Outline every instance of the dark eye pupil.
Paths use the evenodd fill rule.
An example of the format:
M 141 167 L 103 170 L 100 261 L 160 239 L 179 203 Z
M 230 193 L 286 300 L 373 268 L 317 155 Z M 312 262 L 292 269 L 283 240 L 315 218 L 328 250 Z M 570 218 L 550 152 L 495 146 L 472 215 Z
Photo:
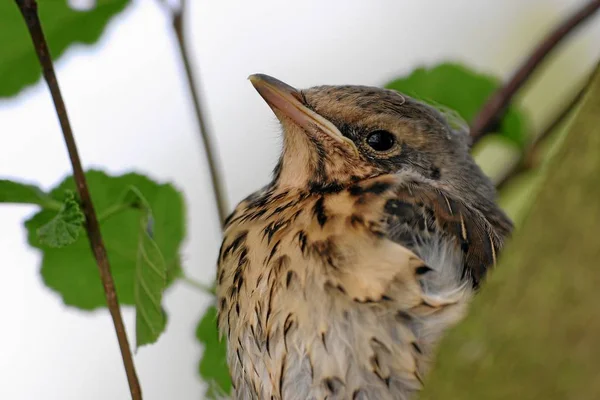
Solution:
M 370 134 L 367 138 L 367 142 L 370 147 L 377 151 L 384 151 L 388 150 L 392 148 L 395 142 L 395 137 L 390 133 L 386 131 L 375 131 Z

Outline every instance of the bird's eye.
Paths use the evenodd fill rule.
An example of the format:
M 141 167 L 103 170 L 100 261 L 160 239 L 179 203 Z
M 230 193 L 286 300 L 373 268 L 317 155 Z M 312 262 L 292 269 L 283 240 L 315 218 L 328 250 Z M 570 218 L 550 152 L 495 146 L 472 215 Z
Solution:
M 367 144 L 376 151 L 381 152 L 386 151 L 392 148 L 396 141 L 394 135 L 389 132 L 382 130 L 378 130 L 370 133 L 366 140 Z

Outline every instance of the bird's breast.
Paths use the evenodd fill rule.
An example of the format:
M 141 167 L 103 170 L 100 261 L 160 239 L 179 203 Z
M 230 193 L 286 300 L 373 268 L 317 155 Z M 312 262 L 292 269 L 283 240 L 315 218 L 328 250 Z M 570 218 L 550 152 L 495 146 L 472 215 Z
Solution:
M 462 255 L 456 253 L 454 243 L 441 235 L 432 234 L 429 241 L 421 242 L 411 249 L 390 240 L 386 205 L 395 197 L 396 177 L 385 176 L 360 183 L 346 189 L 317 193 L 294 190 L 269 189 L 242 202 L 229 219 L 218 262 L 217 289 L 220 332 L 227 338 L 229 364 L 237 399 L 373 399 L 404 399 L 419 388 L 434 344 L 442 329 L 462 316 L 466 299 L 470 294 L 452 272 L 441 274 L 445 282 L 434 281 L 427 270 L 457 270 Z

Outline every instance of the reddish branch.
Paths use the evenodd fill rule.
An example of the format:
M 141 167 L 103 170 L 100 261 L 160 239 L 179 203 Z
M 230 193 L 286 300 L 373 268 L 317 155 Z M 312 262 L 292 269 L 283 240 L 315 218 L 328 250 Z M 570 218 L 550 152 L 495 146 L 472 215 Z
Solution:
M 37 10 L 37 4 L 35 0 L 15 0 L 25 20 L 46 81 L 50 91 L 60 123 L 72 166 L 75 180 L 86 222 L 85 226 L 92 250 L 97 262 L 105 294 L 107 305 L 113 321 L 119 344 L 132 398 L 136 400 L 142 400 L 141 388 L 137 377 L 130 347 L 121 314 L 114 283 L 106 251 L 80 159 L 66 109 L 56 77 L 51 57 L 41 25 Z
M 579 10 L 568 18 L 544 39 L 525 62 L 520 66 L 508 82 L 495 93 L 492 95 L 474 120 L 471 127 L 471 134 L 474 143 L 487 133 L 490 127 L 500 120 L 516 92 L 521 88 L 536 68 L 557 45 L 566 37 L 597 11 L 600 7 L 600 0 L 592 0 Z
M 509 181 L 522 173 L 537 167 L 538 161 L 538 153 L 540 147 L 552 133 L 567 120 L 581 100 L 592 78 L 593 74 L 585 81 L 585 83 L 572 99 L 563 109 L 555 119 L 539 134 L 533 140 L 533 141 L 525 151 L 517 164 L 505 175 L 496 184 L 497 190 L 502 190 Z
M 171 7 L 166 0 L 161 0 L 171 15 L 172 25 L 175 32 L 180 55 L 185 71 L 187 81 L 191 96 L 203 146 L 206 154 L 213 192 L 221 225 L 223 227 L 224 221 L 228 214 L 228 208 L 223 186 L 223 180 L 218 166 L 218 162 L 215 156 L 215 149 L 212 145 L 211 140 L 211 136 L 202 110 L 202 103 L 199 91 L 199 83 L 192 69 L 191 58 L 186 46 L 183 22 L 187 11 L 187 0 L 179 0 L 179 7 Z

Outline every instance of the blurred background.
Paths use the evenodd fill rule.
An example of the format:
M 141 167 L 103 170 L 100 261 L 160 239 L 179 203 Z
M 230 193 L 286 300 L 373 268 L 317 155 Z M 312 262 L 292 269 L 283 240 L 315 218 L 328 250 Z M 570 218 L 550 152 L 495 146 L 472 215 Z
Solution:
M 345 84 L 382 85 L 421 66 L 433 66 L 444 61 L 460 62 L 479 72 L 506 79 L 545 34 L 586 1 L 578 0 L 506 0 L 502 2 L 377 0 L 309 0 L 284 2 L 273 0 L 190 0 L 184 24 L 187 43 L 200 84 L 204 108 L 224 175 L 226 192 L 230 206 L 268 182 L 279 151 L 278 125 L 274 116 L 246 79 L 255 72 L 267 73 L 299 88 L 322 84 Z M 214 279 L 216 257 L 220 241 L 219 223 L 210 187 L 210 180 L 190 97 L 168 12 L 160 0 L 132 0 L 124 10 L 109 21 L 97 44 L 71 46 L 56 62 L 57 73 L 85 168 L 100 168 L 115 175 L 135 170 L 161 182 L 170 181 L 184 193 L 188 219 L 181 264 L 188 275 L 210 285 Z M 128 399 L 129 393 L 112 325 L 107 310 L 87 312 L 64 306 L 60 297 L 45 286 L 39 274 L 40 252 L 28 246 L 23 222 L 39 209 L 33 206 L 0 205 L 0 265 L 3 283 L 0 298 L 3 321 L 0 333 L 0 399 Z M 39 81 L 13 97 L 0 99 L 0 129 L 4 136 L 0 149 L 0 178 L 27 181 L 49 190 L 72 171 L 46 83 Z M 164 305 L 169 314 L 168 328 L 157 344 L 141 348 L 134 357 L 146 399 L 202 399 L 205 387 L 197 372 L 202 349 L 194 330 L 211 300 L 183 283 L 176 283 L 166 291 Z M 600 57 L 600 20 L 593 20 L 560 45 L 516 99 L 526 113 L 530 131 L 539 131 L 569 102 Z M 504 152 L 491 146 L 477 158 L 491 171 L 503 162 Z M 134 310 L 125 307 L 123 313 L 130 336 L 134 330 Z M 84 9 L 94 6 L 94 1 L 71 0 L 72 6 Z M 0 23 L 0 41 L 10 41 Z M 0 87 L 12 77 L 0 74 Z M 38 0 L 42 8 L 45 2 L 64 0 Z

